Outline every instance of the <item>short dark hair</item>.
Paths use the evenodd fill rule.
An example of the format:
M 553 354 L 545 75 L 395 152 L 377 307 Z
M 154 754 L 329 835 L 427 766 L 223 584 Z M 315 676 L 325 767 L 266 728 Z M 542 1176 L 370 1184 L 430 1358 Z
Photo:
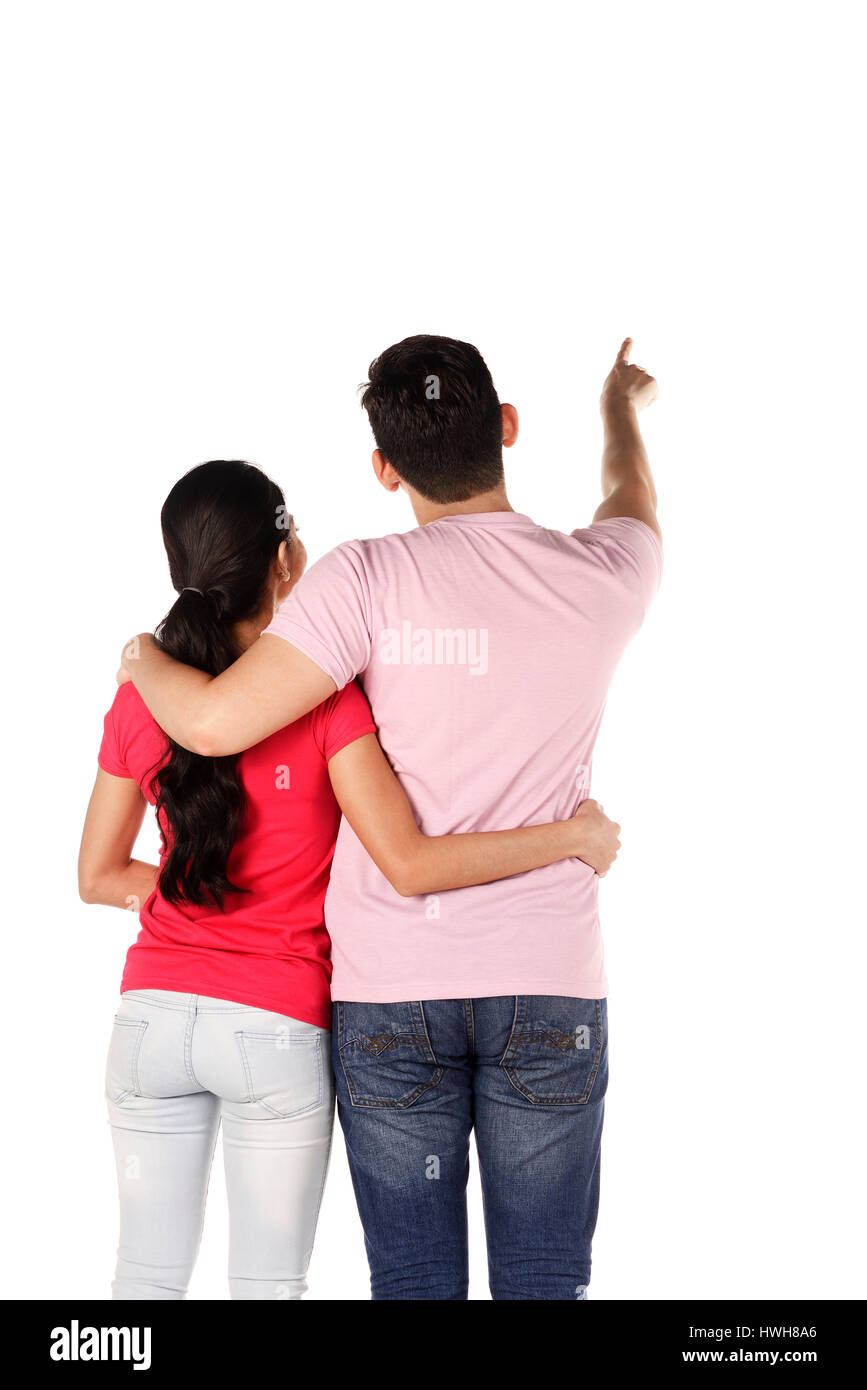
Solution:
M 378 448 L 402 479 L 429 501 L 443 503 L 462 501 L 497 487 L 503 480 L 501 407 L 489 369 L 478 350 L 470 344 L 438 335 L 414 335 L 388 348 L 371 363 L 361 402 L 368 415 Z

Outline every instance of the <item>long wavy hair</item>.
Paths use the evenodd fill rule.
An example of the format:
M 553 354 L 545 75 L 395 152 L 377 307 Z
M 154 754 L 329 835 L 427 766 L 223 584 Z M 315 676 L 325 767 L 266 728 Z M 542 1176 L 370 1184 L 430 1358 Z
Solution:
M 184 475 L 169 493 L 161 512 L 162 533 L 177 599 L 154 633 L 162 648 L 177 660 L 217 676 L 241 655 L 232 628 L 260 613 L 280 542 L 291 540 L 283 493 L 265 474 L 247 462 L 218 460 L 201 464 Z M 245 799 L 235 757 L 202 757 L 169 740 L 169 754 L 152 779 L 165 856 L 157 887 L 168 902 L 222 907 L 226 893 L 243 891 L 228 879 L 228 862 L 244 813 Z

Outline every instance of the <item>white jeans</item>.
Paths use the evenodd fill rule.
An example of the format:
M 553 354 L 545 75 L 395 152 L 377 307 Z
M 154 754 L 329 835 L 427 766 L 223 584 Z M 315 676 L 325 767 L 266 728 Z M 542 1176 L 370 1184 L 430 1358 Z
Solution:
M 115 1021 L 107 1066 L 106 1090 L 118 1171 L 121 1223 L 114 1300 L 174 1300 L 184 1298 L 199 1246 L 212 1157 L 221 1120 L 230 1221 L 229 1283 L 232 1299 L 300 1299 L 306 1289 L 306 1276 L 329 1158 L 333 1116 L 333 1090 L 327 1030 L 283 1016 L 220 999 L 151 989 L 124 993 Z

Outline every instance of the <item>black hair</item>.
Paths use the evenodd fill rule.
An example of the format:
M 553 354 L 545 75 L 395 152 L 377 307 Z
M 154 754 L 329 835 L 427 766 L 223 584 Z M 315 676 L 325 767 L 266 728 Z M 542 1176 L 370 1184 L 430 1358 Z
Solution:
M 462 501 L 496 488 L 503 480 L 501 407 L 489 369 L 473 345 L 439 335 L 416 335 L 388 348 L 371 363 L 361 402 L 368 415 L 378 449 L 404 481 L 431 502 L 446 503 Z
M 254 618 L 261 610 L 271 569 L 281 540 L 290 541 L 290 524 L 281 490 L 260 470 L 246 462 L 217 460 L 201 464 L 184 475 L 169 493 L 160 514 L 172 583 L 180 594 L 154 634 L 165 652 L 180 661 L 217 676 L 241 655 L 232 631 L 236 623 Z M 222 906 L 225 893 L 240 891 L 228 878 L 228 862 L 244 812 L 245 799 L 235 757 L 202 757 L 169 740 L 169 759 L 156 771 L 152 783 L 165 854 L 158 885 L 161 895 L 170 902 Z

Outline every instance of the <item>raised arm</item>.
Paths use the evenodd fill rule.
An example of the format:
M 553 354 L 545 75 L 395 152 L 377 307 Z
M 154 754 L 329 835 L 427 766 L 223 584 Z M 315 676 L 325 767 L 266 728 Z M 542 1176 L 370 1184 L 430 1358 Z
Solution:
M 594 522 L 621 517 L 633 517 L 645 523 L 661 537 L 661 532 L 656 514 L 657 496 L 647 455 L 638 422 L 638 412 L 656 399 L 658 391 L 656 380 L 639 367 L 628 362 L 633 340 L 627 338 L 622 344 L 614 365 L 604 384 L 600 402 L 604 433 L 602 467 L 603 501 L 595 513 Z
M 503 831 L 426 836 L 419 829 L 409 803 L 374 734 L 367 734 L 344 747 L 328 761 L 331 783 L 345 817 L 375 863 L 399 894 L 408 897 L 483 883 L 539 868 L 566 858 L 581 858 L 602 876 L 609 870 L 619 848 L 619 826 L 608 819 L 596 801 L 584 801 L 570 820 Z
M 284 639 L 274 635 L 261 635 L 234 664 L 216 677 L 177 662 L 161 650 L 151 634 L 140 634 L 125 647 L 121 665 L 157 722 L 173 740 L 198 755 L 217 757 L 240 752 L 302 716 L 334 693 L 337 684 L 313 661 Z

